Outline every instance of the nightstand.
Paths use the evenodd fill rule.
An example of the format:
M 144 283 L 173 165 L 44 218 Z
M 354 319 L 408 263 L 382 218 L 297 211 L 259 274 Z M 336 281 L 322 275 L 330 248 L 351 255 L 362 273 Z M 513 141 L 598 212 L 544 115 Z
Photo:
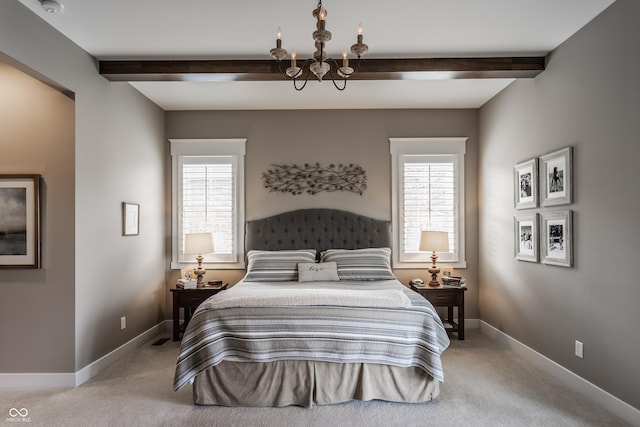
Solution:
M 227 283 L 220 286 L 206 286 L 202 288 L 183 289 L 173 288 L 171 290 L 173 297 L 173 341 L 179 341 L 180 337 L 180 332 L 185 329 L 195 309 L 203 302 L 211 296 L 227 288 Z M 179 317 L 179 308 L 183 308 L 184 314 L 184 322 L 180 326 Z
M 448 333 L 456 332 L 459 340 L 464 340 L 464 293 L 467 287 L 457 287 L 447 286 L 431 287 L 427 286 L 423 287 L 418 287 L 411 284 L 411 289 L 419 293 L 435 307 L 447 307 L 447 318 L 443 322 Z M 457 323 L 454 321 L 453 316 L 454 307 L 458 308 L 458 319 Z

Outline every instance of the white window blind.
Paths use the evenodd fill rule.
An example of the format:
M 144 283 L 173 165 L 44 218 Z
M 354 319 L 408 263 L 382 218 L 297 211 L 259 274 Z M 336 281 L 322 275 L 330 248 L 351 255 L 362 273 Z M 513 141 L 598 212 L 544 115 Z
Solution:
M 440 263 L 448 263 L 455 267 L 466 267 L 464 256 L 464 158 L 466 138 L 392 138 L 391 142 L 392 166 L 392 192 L 393 256 L 395 268 L 422 268 L 430 262 L 428 255 L 418 250 L 420 235 L 422 230 L 447 231 L 449 238 L 449 253 L 438 253 Z
M 195 263 L 195 255 L 184 255 L 184 236 L 189 233 L 212 232 L 215 251 L 210 254 L 203 254 L 205 265 L 209 264 L 216 268 L 244 268 L 244 168 L 244 140 L 171 140 L 173 175 L 172 209 L 173 213 L 172 230 L 172 268 L 184 268 Z
M 454 157 L 450 155 L 442 155 L 438 156 L 406 156 L 403 167 L 403 205 L 402 209 L 404 213 L 403 230 L 403 252 L 408 253 L 418 252 L 420 231 L 424 230 L 447 231 L 449 235 L 449 244 L 450 252 L 456 252 L 456 240 L 455 235 L 457 231 L 456 223 L 455 194 Z
M 229 156 L 184 156 L 182 160 L 182 209 L 181 214 L 182 230 L 180 247 L 184 247 L 184 235 L 188 233 L 213 232 L 215 254 L 232 254 L 234 237 L 234 195 L 233 158 Z M 188 261 L 183 258 L 181 262 Z

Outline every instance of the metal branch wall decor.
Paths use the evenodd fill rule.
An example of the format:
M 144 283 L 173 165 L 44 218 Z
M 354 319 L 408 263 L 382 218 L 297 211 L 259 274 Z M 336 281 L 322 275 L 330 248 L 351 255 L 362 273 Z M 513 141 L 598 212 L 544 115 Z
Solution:
M 262 174 L 264 185 L 271 192 L 278 192 L 289 193 L 293 195 L 299 195 L 304 193 L 314 195 L 320 192 L 348 191 L 363 195 L 366 188 L 366 173 L 361 166 L 352 164 L 345 165 L 341 164 L 331 164 L 327 167 L 323 167 L 319 163 L 311 164 L 306 163 L 301 166 L 295 164 L 291 165 L 285 165 L 271 164 L 273 168 Z

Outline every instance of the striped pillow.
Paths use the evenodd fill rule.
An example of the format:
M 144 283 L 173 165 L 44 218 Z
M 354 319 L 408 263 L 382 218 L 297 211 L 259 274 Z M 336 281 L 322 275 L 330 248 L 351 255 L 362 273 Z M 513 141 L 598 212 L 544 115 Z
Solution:
M 391 269 L 391 265 L 390 261 L 391 251 L 389 248 L 368 248 L 354 250 L 336 249 L 326 250 L 321 253 L 321 262 L 336 262 L 338 273 L 340 280 L 361 280 L 365 281 L 370 280 L 385 280 L 396 279 Z
M 316 253 L 315 249 L 304 249 L 302 250 L 290 250 L 272 251 L 250 250 L 247 255 L 248 263 L 247 273 L 244 278 L 245 281 L 260 282 L 271 282 L 294 281 L 298 281 L 298 263 L 304 263 L 315 262 L 316 257 Z

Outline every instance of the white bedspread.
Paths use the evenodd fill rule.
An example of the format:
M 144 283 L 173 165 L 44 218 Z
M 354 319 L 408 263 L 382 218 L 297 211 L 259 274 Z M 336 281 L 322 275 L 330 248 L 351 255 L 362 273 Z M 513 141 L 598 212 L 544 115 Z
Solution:
M 231 288 L 216 295 L 216 297 L 206 302 L 206 306 L 215 309 L 233 307 L 301 306 L 343 306 L 389 308 L 405 308 L 410 306 L 410 300 L 402 290 L 389 288 L 382 286 L 378 289 L 372 289 L 366 285 L 358 286 L 357 282 L 349 284 L 330 282 L 316 282 L 308 283 L 286 282 L 276 283 L 246 282 L 242 281 Z

